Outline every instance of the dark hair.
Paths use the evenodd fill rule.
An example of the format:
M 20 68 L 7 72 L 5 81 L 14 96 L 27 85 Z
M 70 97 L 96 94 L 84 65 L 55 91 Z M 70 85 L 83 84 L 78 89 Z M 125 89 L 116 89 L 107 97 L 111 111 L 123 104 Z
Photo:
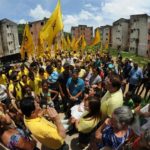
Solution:
M 28 75 L 29 78 L 34 77 L 34 74 L 31 70 Z
M 42 68 L 39 68 L 39 74 L 42 73 L 44 73 L 44 68 L 40 67 Z
M 32 97 L 25 97 L 27 98 L 23 98 L 20 102 L 20 107 L 22 112 L 26 117 L 30 117 L 32 112 L 35 110 L 34 98 Z
M 100 110 L 100 101 L 97 97 L 91 96 L 90 98 L 89 96 L 87 100 L 89 101 L 89 113 L 85 116 L 84 117 L 84 118 L 95 119 L 99 119 L 101 115 Z
M 12 78 L 10 79 L 14 81 L 17 80 L 17 75 L 19 74 L 15 71 L 14 70 L 11 74 L 10 78 Z
M 41 86 L 42 85 L 43 86 L 46 82 L 48 85 L 48 81 L 46 80 L 42 80 Z
M 46 71 L 49 73 L 47 74 L 51 74 L 53 70 L 52 66 L 48 65 L 46 68 Z
M 109 78 L 113 87 L 118 89 L 116 90 L 119 90 L 121 87 L 121 76 L 117 74 L 114 74 L 114 73 L 110 75 Z
M 98 98 L 101 98 L 102 96 L 102 90 L 97 87 L 94 89 L 95 93 L 94 96 Z
M 30 67 L 37 67 L 37 62 L 32 62 L 30 65 Z

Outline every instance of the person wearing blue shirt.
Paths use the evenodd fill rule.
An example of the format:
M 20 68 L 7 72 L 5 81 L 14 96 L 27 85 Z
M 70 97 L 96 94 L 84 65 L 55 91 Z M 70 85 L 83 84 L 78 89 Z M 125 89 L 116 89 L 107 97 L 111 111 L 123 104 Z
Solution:
M 69 96 L 69 108 L 70 108 L 75 105 L 80 103 L 81 102 L 81 98 L 82 98 L 85 86 L 84 83 L 83 79 L 79 78 L 78 75 L 79 72 L 78 69 L 74 69 L 72 75 L 73 76 L 69 78 L 66 85 L 68 94 Z
M 134 94 L 136 89 L 140 82 L 143 77 L 143 73 L 141 68 L 139 68 L 137 63 L 134 63 L 134 66 L 131 70 L 129 74 L 129 91 L 130 91 Z

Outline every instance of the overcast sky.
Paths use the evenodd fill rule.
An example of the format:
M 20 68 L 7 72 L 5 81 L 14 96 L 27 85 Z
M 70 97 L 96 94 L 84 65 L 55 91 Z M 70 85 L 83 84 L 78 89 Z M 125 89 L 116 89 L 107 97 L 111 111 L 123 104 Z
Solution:
M 63 19 L 65 27 L 64 30 L 66 31 L 70 31 L 70 27 L 72 26 L 76 26 L 80 24 L 85 24 L 89 26 L 94 26 L 94 28 L 100 26 L 108 24 L 110 24 L 110 25 L 115 21 L 121 18 L 125 18 L 129 19 L 129 16 L 133 14 L 141 14 L 146 13 L 150 15 L 150 0 L 61 0 L 62 7 Z M 0 0 L 0 19 L 7 18 L 14 21 L 18 23 L 24 23 L 29 21 L 33 21 L 37 20 L 42 19 L 45 17 L 50 17 L 51 12 L 53 11 L 56 5 L 57 1 L 58 0 Z

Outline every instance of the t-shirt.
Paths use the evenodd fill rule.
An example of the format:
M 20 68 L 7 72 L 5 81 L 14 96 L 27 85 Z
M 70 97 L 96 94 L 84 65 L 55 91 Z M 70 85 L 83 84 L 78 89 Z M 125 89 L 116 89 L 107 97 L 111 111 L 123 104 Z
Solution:
M 127 102 L 125 99 L 124 104 L 124 105 L 130 107 L 132 110 L 134 107 L 134 103 L 132 99 L 129 99 Z
M 41 87 L 41 80 L 39 78 L 35 78 L 33 82 L 33 80 L 28 80 L 27 84 L 28 82 L 28 84 L 32 89 L 35 93 L 37 95 L 41 94 L 40 93 Z
M 66 88 L 66 84 L 69 78 L 70 78 L 70 74 L 65 74 L 64 72 L 60 74 L 58 80 L 58 81 L 62 88 L 62 90 L 66 97 L 68 94 Z
M 84 89 L 84 81 L 80 78 L 77 79 L 76 84 L 72 79 L 72 77 L 68 79 L 66 86 L 69 90 L 72 96 L 76 96 L 78 93 L 82 91 L 83 93 Z
M 102 117 L 104 118 L 109 116 L 110 118 L 112 114 L 115 109 L 122 106 L 123 104 L 123 94 L 121 89 L 113 93 L 109 93 L 111 92 L 107 91 L 106 94 L 102 97 L 101 101 L 101 105 L 100 109 L 101 107 Z
M 28 75 L 28 71 L 29 72 L 27 69 L 23 69 L 25 70 L 19 72 L 18 74 L 18 78 L 21 79 L 23 75 Z
M 141 78 L 142 79 L 143 78 L 143 74 L 141 68 L 136 69 L 135 71 L 134 67 L 130 72 L 129 74 L 130 76 L 129 83 L 133 85 L 138 85 L 138 84 Z
M 32 119 L 24 118 L 25 125 L 27 126 L 27 127 L 39 142 L 48 148 L 54 149 L 58 149 L 63 145 L 64 141 L 64 139 L 58 134 L 57 127 L 51 122 L 50 122 L 44 118 L 42 117 L 38 117 L 34 119 Z
M 10 91 L 11 91 L 17 100 L 21 100 L 22 98 L 22 88 L 20 83 L 18 83 L 15 85 L 12 83 L 10 83 L 8 88 L 9 90 Z
M 54 67 L 54 71 L 57 71 L 59 74 L 63 72 L 64 70 L 64 68 L 62 66 L 61 69 L 55 68 Z
M 84 77 L 84 76 L 86 73 L 85 69 L 81 69 L 78 76 L 81 78 Z
M 83 115 L 84 116 L 80 118 L 79 122 L 77 126 L 77 130 L 82 133 L 90 133 L 96 126 L 99 122 L 100 121 L 100 117 L 99 119 L 89 118 L 84 118 L 84 117 L 88 112 L 87 112 Z

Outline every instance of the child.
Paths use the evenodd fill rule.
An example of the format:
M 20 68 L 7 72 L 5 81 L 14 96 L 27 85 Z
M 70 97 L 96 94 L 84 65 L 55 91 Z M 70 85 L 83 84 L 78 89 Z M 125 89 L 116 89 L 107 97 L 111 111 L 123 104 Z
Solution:
M 125 98 L 124 99 L 124 105 L 129 107 L 129 108 L 133 109 L 135 105 L 134 104 L 133 100 L 132 99 L 132 94 L 129 90 L 126 94 Z

